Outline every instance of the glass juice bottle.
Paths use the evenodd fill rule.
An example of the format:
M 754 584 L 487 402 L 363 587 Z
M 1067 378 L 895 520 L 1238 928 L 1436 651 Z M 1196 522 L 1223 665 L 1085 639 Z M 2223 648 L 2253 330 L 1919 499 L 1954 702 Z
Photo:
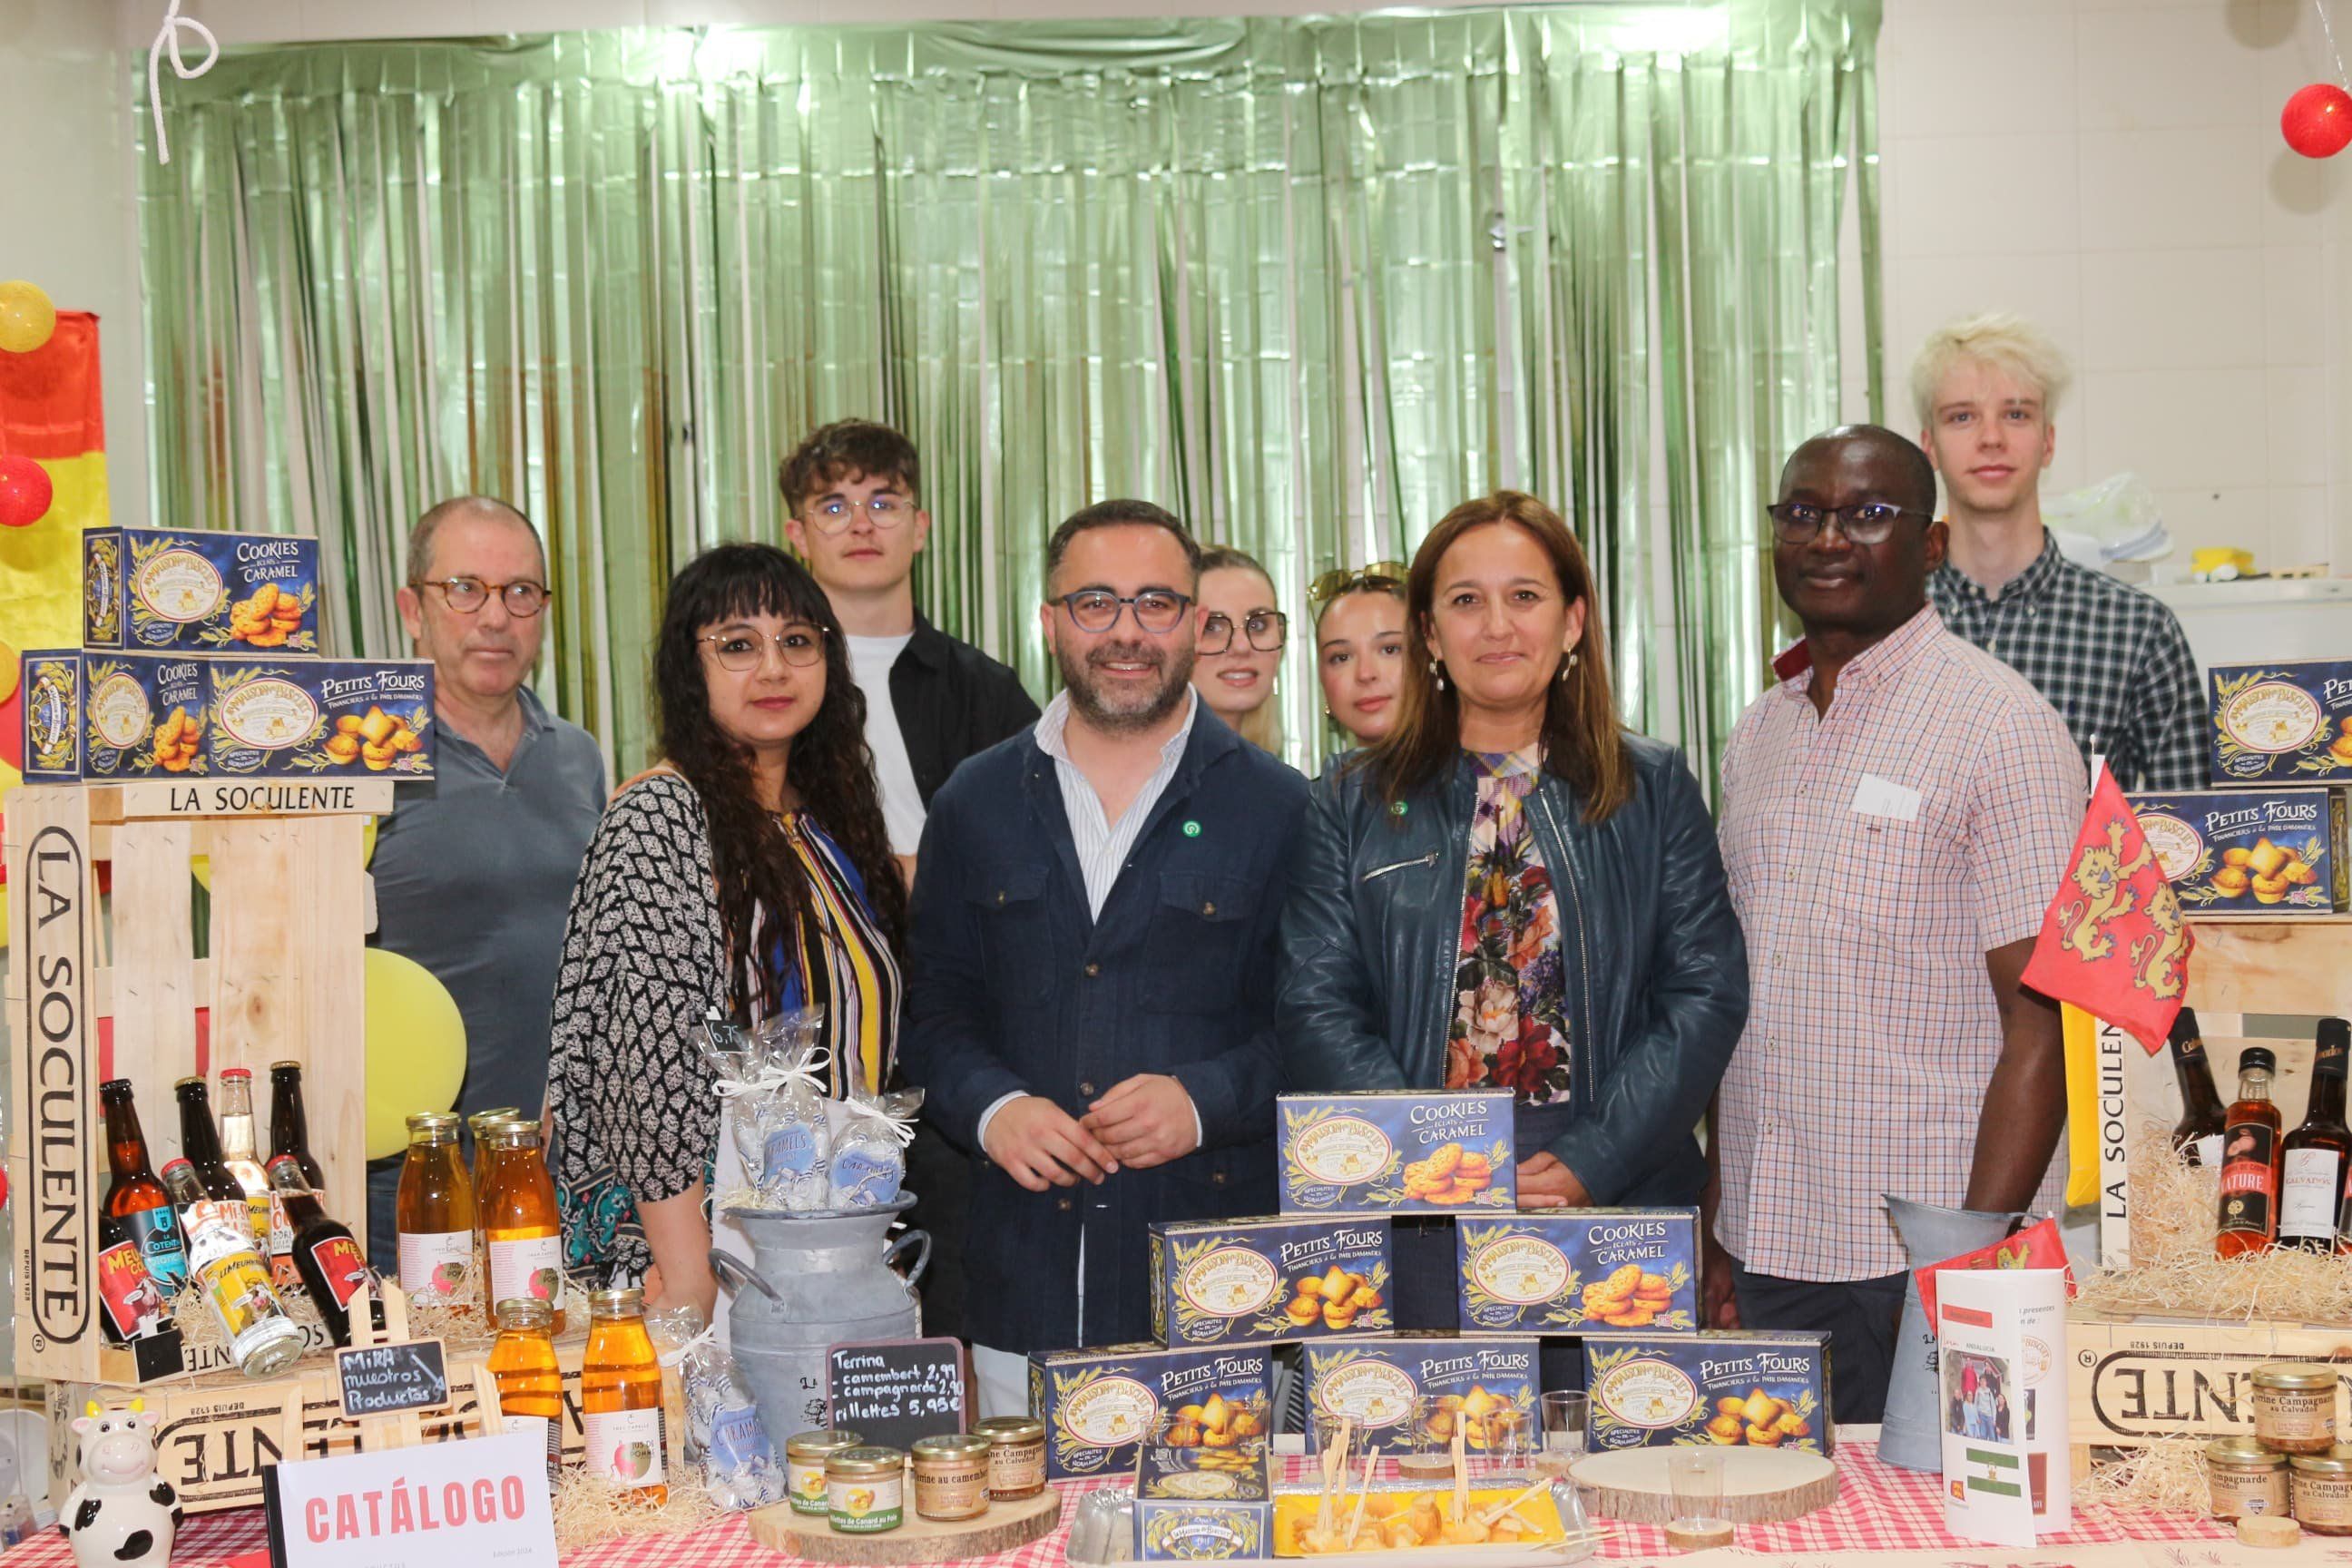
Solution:
M 509 1119 L 486 1125 L 487 1149 L 478 1216 L 484 1235 L 488 1281 L 484 1300 L 493 1303 L 520 1296 L 548 1300 L 553 1314 L 552 1331 L 562 1333 L 562 1245 L 556 1194 L 544 1162 L 537 1122 Z
M 478 1199 L 487 1191 L 485 1180 L 488 1154 L 484 1134 L 493 1122 L 524 1119 L 519 1108 L 505 1107 L 478 1111 L 463 1120 L 472 1137 L 470 1174 L 472 1189 L 478 1199 L 472 1242 L 475 1277 L 485 1294 L 483 1303 L 486 1313 L 495 1317 L 496 1299 L 487 1295 L 488 1279 L 486 1240 Z
M 304 1333 L 285 1312 L 247 1229 L 250 1211 L 241 1195 L 227 1200 L 206 1195 L 193 1163 L 184 1157 L 165 1163 L 161 1178 L 183 1214 L 186 1233 L 190 1275 L 227 1339 L 232 1360 L 248 1378 L 270 1377 L 297 1360 L 304 1348 Z
M 257 1242 L 266 1240 L 274 1286 L 282 1293 L 302 1287 L 293 1255 L 293 1231 L 281 1201 L 259 1161 L 250 1070 L 232 1068 L 221 1072 L 220 1141 L 223 1164 L 247 1194 Z
M 2271 1085 L 2276 1056 L 2267 1047 L 2248 1047 L 2240 1054 L 2238 1099 L 2228 1108 L 2220 1185 L 2220 1209 L 2215 1247 L 2217 1256 L 2225 1258 L 2267 1251 L 2274 1245 L 2278 1227 L 2282 1157 L 2281 1142 L 2282 1116 L 2271 1097 Z
M 498 1387 L 501 1412 L 509 1430 L 520 1429 L 523 1423 L 535 1423 L 544 1443 L 551 1486 L 560 1475 L 562 1435 L 562 1375 L 551 1338 L 553 1314 L 549 1303 L 531 1298 L 515 1298 L 497 1304 L 497 1335 L 488 1361 Z
M 581 1390 L 586 1470 L 623 1496 L 659 1508 L 667 1501 L 660 1368 L 656 1352 L 643 1319 L 642 1291 L 633 1289 L 594 1290 L 590 1296 L 590 1331 L 583 1359 Z
M 400 1174 L 395 1205 L 399 1280 L 404 1290 L 414 1299 L 454 1306 L 467 1299 L 469 1282 L 475 1275 L 476 1193 L 458 1154 L 459 1118 L 452 1112 L 421 1112 L 406 1117 L 410 1141 Z

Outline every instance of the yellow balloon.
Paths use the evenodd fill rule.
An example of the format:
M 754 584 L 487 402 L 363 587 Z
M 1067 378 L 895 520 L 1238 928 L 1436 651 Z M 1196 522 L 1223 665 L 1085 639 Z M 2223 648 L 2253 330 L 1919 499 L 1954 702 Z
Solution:
M 467 1061 L 465 1024 L 451 994 L 429 971 L 404 956 L 379 948 L 369 948 L 365 956 L 365 1117 L 367 1157 L 372 1160 L 400 1154 L 407 1146 L 406 1116 L 418 1110 L 446 1110 L 457 1102 Z
M 377 834 L 377 819 L 370 816 L 363 827 L 362 866 L 371 865 L 376 845 Z M 196 882 L 209 892 L 210 889 L 210 870 L 208 855 L 193 857 L 192 868 Z M 0 691 L 0 702 L 6 701 L 6 694 Z
M 0 640 L 0 704 L 5 704 L 15 693 L 19 683 L 21 668 L 21 657 L 17 649 L 4 640 Z
M 19 279 L 0 281 L 0 350 L 19 353 L 34 352 L 47 343 L 55 331 L 57 311 L 46 291 L 33 283 Z

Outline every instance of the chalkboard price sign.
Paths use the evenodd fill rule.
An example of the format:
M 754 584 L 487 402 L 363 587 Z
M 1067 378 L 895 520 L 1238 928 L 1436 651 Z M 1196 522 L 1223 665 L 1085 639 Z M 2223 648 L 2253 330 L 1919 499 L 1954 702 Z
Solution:
M 965 1431 L 970 1424 L 961 1342 L 950 1337 L 834 1345 L 827 1352 L 828 1426 L 857 1431 L 864 1442 L 906 1449 L 919 1437 Z
M 436 1338 L 339 1350 L 335 1357 L 338 1389 L 344 1415 L 353 1418 L 438 1407 L 449 1402 L 449 1387 L 443 1343 Z

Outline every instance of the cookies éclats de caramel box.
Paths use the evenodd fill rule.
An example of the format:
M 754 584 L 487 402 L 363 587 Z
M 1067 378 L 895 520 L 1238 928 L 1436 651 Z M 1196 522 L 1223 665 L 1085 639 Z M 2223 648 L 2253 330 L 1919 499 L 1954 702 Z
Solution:
M 1310 1452 L 1320 1452 L 1343 1419 L 1391 1449 L 1408 1443 L 1444 1447 L 1458 1426 L 1473 1457 L 1499 1450 L 1514 1433 L 1523 1439 L 1537 1433 L 1536 1409 L 1540 1380 L 1538 1340 L 1527 1337 L 1468 1337 L 1440 1333 L 1410 1332 L 1379 1340 L 1317 1342 L 1303 1347 Z
M 1276 1097 L 1282 1209 L 1286 1213 L 1395 1213 L 1514 1209 L 1517 1203 L 1512 1094 L 1507 1091 L 1387 1091 L 1353 1094 L 1286 1094 Z
M 83 647 L 91 648 L 168 651 L 315 653 L 319 647 L 319 542 L 315 537 L 243 534 L 231 532 L 106 527 L 88 530 L 83 538 Z
M 1164 1447 L 1228 1449 L 1271 1436 L 1271 1355 L 1266 1348 L 1169 1349 L 1150 1342 L 1038 1352 L 1029 1357 L 1030 1412 L 1046 1426 L 1048 1479 L 1071 1479 L 1134 1469 L 1142 1442 L 1158 1428 Z
M 1226 1561 L 1271 1557 L 1274 1486 L 1270 1438 L 1254 1437 L 1234 1447 L 1215 1449 L 1164 1443 L 1156 1436 L 1142 1446 L 1136 1468 L 1136 1558 L 1149 1562 Z
M 1455 1226 L 1461 1320 L 1465 1328 L 1489 1331 L 1556 1332 L 1598 1329 L 1688 1331 L 1697 1328 L 1698 1264 L 1697 1209 L 1598 1209 L 1518 1214 L 1492 1221 L 1464 1216 Z
M 2327 914 L 2345 908 L 2347 900 L 2345 800 L 2341 793 L 2326 788 L 2253 787 L 2242 789 L 2180 793 L 2143 792 L 2127 795 L 2148 845 L 2184 909 L 2195 916 L 2256 915 L 2266 918 Z
M 2264 782 L 2324 784 L 2352 780 L 2352 660 L 2316 659 L 2212 667 L 2208 672 L 2213 783 L 2223 785 Z
M 1345 1334 L 1371 1335 L 1393 1330 L 1390 1222 L 1381 1215 L 1342 1218 L 1255 1217 L 1222 1221 L 1154 1221 L 1148 1226 L 1153 1332 L 1167 1346 L 1268 1342 Z
M 25 774 L 33 783 L 167 781 L 175 777 L 348 779 L 384 773 L 399 778 L 430 778 L 434 772 L 433 666 L 425 660 L 337 660 L 61 649 L 30 651 L 24 657 Z
M 1585 1335 L 1589 1444 L 1594 1449 L 1657 1446 L 1786 1447 L 1823 1454 L 1832 1449 L 1830 1344 L 1823 1332 L 1711 1331 L 1669 1335 L 1606 1331 Z

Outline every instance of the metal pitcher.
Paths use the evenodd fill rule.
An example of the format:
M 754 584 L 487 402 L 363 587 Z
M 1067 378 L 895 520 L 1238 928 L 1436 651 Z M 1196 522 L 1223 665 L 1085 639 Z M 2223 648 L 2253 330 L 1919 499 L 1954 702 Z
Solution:
M 862 1211 L 818 1215 L 729 1210 L 725 1218 L 750 1237 L 755 1258 L 751 1264 L 715 1246 L 709 1258 L 715 1276 L 730 1295 L 729 1332 L 732 1354 L 753 1396 L 763 1425 L 779 1448 L 791 1435 L 825 1425 L 827 1347 L 835 1343 L 913 1337 L 919 1332 L 919 1303 L 913 1288 L 928 1266 L 931 1237 L 919 1229 L 886 1238 L 897 1216 L 913 1206 L 914 1196 L 904 1194 L 893 1204 Z M 902 1274 L 897 1267 L 910 1252 L 914 1259 Z
M 2004 1239 L 2025 1215 L 2015 1213 L 1988 1213 L 1928 1205 L 1886 1194 L 1890 1216 L 1905 1247 L 1909 1274 L 1877 1452 L 1883 1462 L 1915 1470 L 1939 1471 L 1942 1467 L 1941 1437 L 1943 1404 L 1939 1383 L 1937 1342 L 1927 1319 L 1914 1270 Z

